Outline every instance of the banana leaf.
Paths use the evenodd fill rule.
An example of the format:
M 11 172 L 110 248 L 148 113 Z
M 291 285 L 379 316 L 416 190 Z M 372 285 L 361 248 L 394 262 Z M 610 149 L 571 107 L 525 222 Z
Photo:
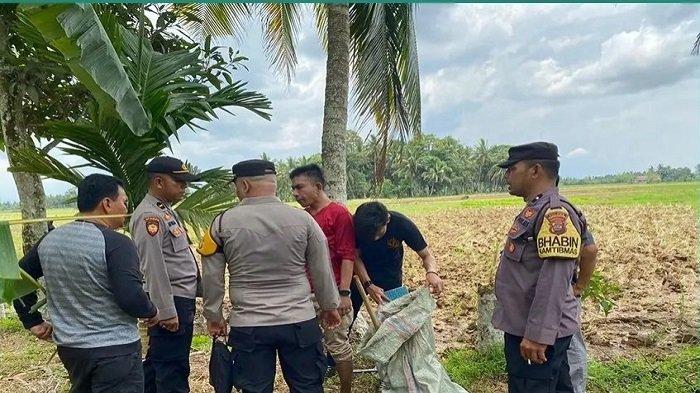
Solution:
M 27 16 L 29 20 L 41 33 L 46 41 L 61 52 L 68 66 L 82 83 L 100 103 L 100 108 L 104 113 L 118 115 L 127 125 L 133 133 L 139 136 L 149 132 L 151 124 L 149 118 L 142 104 L 106 31 L 91 4 L 51 4 L 22 6 L 22 10 Z
M 14 245 L 10 229 L 9 223 L 5 221 L 0 221 L 0 302 L 10 303 L 14 300 L 43 287 L 19 267 Z

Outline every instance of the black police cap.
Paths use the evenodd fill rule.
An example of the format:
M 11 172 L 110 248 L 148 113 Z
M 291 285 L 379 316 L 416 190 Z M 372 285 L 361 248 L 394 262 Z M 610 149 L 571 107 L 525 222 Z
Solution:
M 276 174 L 274 163 L 266 160 L 258 159 L 252 159 L 239 162 L 232 166 L 233 180 L 239 177 L 251 177 L 272 174 Z
M 498 164 L 499 167 L 503 168 L 507 168 L 523 160 L 558 160 L 558 149 L 556 145 L 548 142 L 535 142 L 511 147 L 508 151 L 509 156 L 507 160 Z
M 200 176 L 190 173 L 186 165 L 180 160 L 173 157 L 161 156 L 152 159 L 146 166 L 146 171 L 149 173 L 155 173 L 166 174 L 178 181 L 189 182 L 195 182 L 200 180 Z

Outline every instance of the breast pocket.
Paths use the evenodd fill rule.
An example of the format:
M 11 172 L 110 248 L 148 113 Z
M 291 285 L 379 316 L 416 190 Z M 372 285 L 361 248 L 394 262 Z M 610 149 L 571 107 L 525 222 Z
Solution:
M 520 262 L 522 258 L 526 243 L 526 239 L 524 238 L 528 228 L 524 226 L 520 226 L 516 223 L 508 233 L 502 255 L 515 262 Z
M 178 252 L 187 249 L 189 245 L 186 234 L 178 227 L 171 230 L 171 239 L 174 252 Z M 175 236 L 172 230 L 177 230 L 177 229 L 181 230 L 179 236 Z

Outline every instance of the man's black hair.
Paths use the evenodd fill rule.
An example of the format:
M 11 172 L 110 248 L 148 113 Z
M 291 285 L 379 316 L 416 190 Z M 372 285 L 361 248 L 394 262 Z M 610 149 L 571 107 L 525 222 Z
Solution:
M 77 204 L 79 212 L 89 212 L 95 209 L 104 198 L 116 199 L 119 194 L 119 187 L 123 187 L 123 182 L 112 176 L 101 174 L 92 174 L 85 177 L 78 185 Z
M 353 223 L 355 230 L 356 238 L 369 240 L 373 240 L 377 230 L 388 222 L 388 211 L 385 205 L 376 201 L 372 201 L 361 204 L 357 209 L 353 217 Z
M 290 179 L 293 179 L 299 176 L 306 176 L 314 182 L 320 183 L 324 188 L 326 183 L 324 173 L 322 169 L 316 164 L 310 164 L 308 165 L 301 166 L 292 170 L 289 175 Z

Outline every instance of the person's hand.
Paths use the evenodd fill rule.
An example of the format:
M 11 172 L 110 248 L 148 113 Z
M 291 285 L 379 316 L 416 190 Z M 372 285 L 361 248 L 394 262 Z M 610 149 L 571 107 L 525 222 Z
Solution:
M 227 325 L 225 321 L 221 320 L 222 321 L 207 321 L 207 328 L 210 335 L 215 338 L 218 337 L 222 337 L 227 335 Z
M 371 298 L 378 304 L 382 304 L 386 301 L 387 303 L 389 300 L 386 296 L 383 289 L 373 284 L 368 287 L 366 291 Z
M 164 329 L 172 332 L 176 332 L 179 328 L 179 321 L 177 316 L 164 320 L 161 320 L 158 324 Z
M 574 284 L 573 287 L 573 292 L 575 297 L 579 297 L 581 296 L 585 289 L 577 284 Z
M 538 364 L 544 364 L 547 360 L 545 353 L 547 346 L 546 344 L 537 343 L 526 338 L 523 338 L 520 345 L 520 354 L 526 361 Z
M 443 292 L 444 288 L 444 284 L 442 280 L 438 274 L 434 272 L 427 272 L 426 275 L 426 284 L 430 289 L 431 294 L 438 296 Z
M 348 314 L 352 309 L 352 302 L 350 297 L 348 296 L 340 296 L 340 304 L 338 308 L 338 311 L 341 316 L 344 315 Z
M 45 321 L 40 324 L 34 326 L 29 329 L 32 334 L 36 337 L 42 340 L 48 341 L 52 341 L 52 336 L 53 328 L 51 324 Z
M 158 314 L 156 313 L 155 315 L 149 318 L 142 318 L 141 321 L 149 328 L 154 326 L 158 324 Z
M 340 315 L 337 309 L 330 310 L 323 310 L 321 313 L 322 325 L 324 329 L 331 329 L 331 330 L 336 328 L 340 325 L 341 319 Z

